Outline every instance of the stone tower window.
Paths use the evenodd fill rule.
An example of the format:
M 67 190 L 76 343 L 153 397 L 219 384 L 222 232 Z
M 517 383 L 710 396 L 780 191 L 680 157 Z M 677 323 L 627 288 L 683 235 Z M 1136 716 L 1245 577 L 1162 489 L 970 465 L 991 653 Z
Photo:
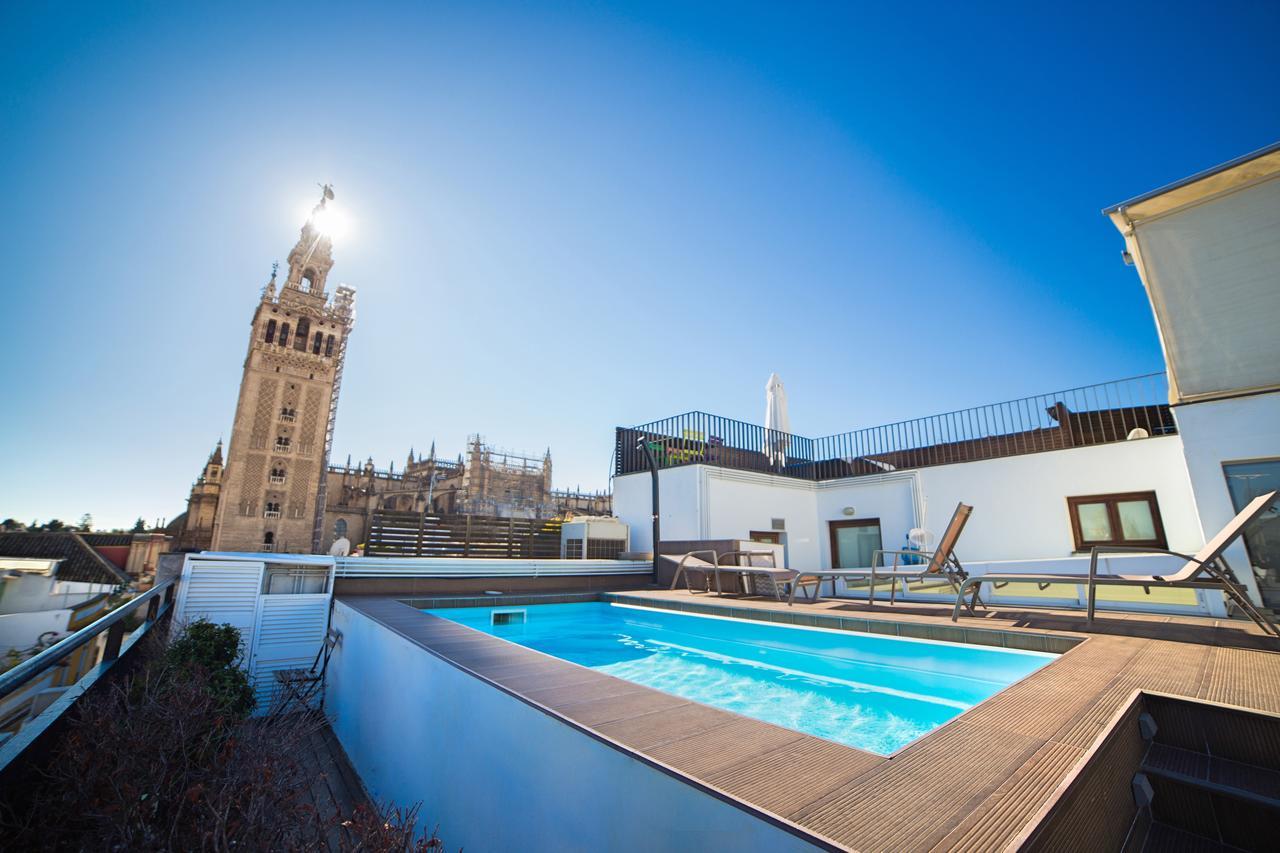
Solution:
M 323 340 L 323 335 L 321 332 L 317 331 L 314 336 L 312 351 L 313 354 L 320 354 Z
M 316 274 L 315 270 L 311 268 L 307 268 L 302 275 L 302 289 L 305 291 L 310 292 L 314 289 L 316 278 Z
M 327 338 L 324 354 L 327 357 L 332 356 L 335 342 L 334 335 L 330 334 Z
M 282 346 L 287 346 L 289 341 L 290 329 L 290 324 L 286 322 L 281 325 L 279 343 Z
M 265 341 L 268 343 L 273 343 L 275 337 L 277 325 L 277 321 L 273 319 L 270 319 L 266 327 L 265 336 Z
M 274 549 L 274 531 L 268 531 L 264 533 L 262 548 L 263 552 L 272 552 Z
M 310 331 L 310 324 L 308 319 L 304 317 L 298 319 L 294 348 L 299 351 L 305 351 Z

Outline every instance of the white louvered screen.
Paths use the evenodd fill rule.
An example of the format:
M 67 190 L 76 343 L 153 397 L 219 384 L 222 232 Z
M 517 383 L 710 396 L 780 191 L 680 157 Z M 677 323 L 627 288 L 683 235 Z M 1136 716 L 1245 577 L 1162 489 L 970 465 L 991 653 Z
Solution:
M 256 642 L 250 671 L 260 713 L 270 708 L 278 692 L 275 671 L 289 669 L 310 669 L 317 656 L 327 630 L 330 595 L 322 594 L 263 595 L 261 600 L 256 631 Z
M 204 618 L 216 624 L 229 623 L 240 630 L 245 657 L 250 658 L 253 646 L 264 564 L 260 562 L 207 561 L 190 558 L 185 569 L 175 615 L 175 624 L 180 625 Z

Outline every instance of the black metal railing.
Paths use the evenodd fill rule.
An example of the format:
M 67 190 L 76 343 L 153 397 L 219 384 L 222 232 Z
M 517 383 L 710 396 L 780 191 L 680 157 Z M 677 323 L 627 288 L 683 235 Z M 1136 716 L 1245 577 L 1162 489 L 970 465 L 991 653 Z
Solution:
M 1177 429 L 1170 410 L 1166 374 L 1157 373 L 1012 400 L 813 439 L 769 430 L 757 425 L 695 411 L 634 427 L 616 429 L 615 475 L 647 471 L 646 444 L 660 469 L 697 463 L 812 480 L 871 475 L 897 470 L 989 459 L 1121 441 L 1133 437 L 1176 434 Z

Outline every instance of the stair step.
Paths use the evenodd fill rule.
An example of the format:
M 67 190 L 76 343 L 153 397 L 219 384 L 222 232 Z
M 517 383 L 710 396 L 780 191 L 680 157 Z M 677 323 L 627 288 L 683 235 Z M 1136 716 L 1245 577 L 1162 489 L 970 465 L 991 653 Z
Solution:
M 1152 743 L 1142 763 L 1143 772 L 1222 795 L 1238 798 L 1260 806 L 1280 811 L 1280 772 L 1158 743 Z
M 1143 850 L 1152 853 L 1241 853 L 1239 848 L 1223 844 L 1215 840 L 1188 832 L 1164 823 L 1156 822 L 1149 827 Z

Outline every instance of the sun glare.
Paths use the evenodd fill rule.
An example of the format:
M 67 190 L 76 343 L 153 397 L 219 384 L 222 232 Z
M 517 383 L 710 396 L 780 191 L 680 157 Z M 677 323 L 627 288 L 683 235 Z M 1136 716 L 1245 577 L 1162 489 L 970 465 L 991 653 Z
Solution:
M 309 206 L 305 210 L 303 218 L 310 218 L 313 225 L 320 233 L 332 239 L 338 239 L 348 235 L 351 231 L 351 223 L 343 210 L 335 205 L 334 201 L 328 201 L 323 208 L 316 210 Z
M 319 231 L 332 239 L 342 237 L 348 233 L 349 229 L 348 222 L 342 211 L 334 206 L 334 202 L 328 202 L 325 207 L 316 212 L 314 222 Z

